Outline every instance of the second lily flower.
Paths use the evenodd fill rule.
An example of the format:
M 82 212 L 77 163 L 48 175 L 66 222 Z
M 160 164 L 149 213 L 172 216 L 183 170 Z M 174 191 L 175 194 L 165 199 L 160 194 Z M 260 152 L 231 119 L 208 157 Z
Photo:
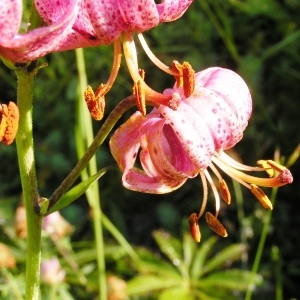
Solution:
M 265 208 L 272 209 L 272 205 L 265 194 L 258 186 L 271 187 L 284 185 L 292 182 L 292 175 L 286 168 L 270 160 L 261 162 L 262 167 L 248 167 L 235 161 L 225 154 L 224 150 L 232 148 L 242 137 L 252 111 L 252 100 L 248 87 L 240 76 L 228 69 L 216 68 L 210 68 L 195 74 L 195 90 L 189 98 L 185 98 L 182 87 L 165 90 L 164 94 L 180 99 L 180 103 L 176 111 L 162 104 L 153 109 L 151 113 L 145 116 L 137 112 L 115 132 L 110 141 L 111 151 L 123 173 L 122 181 L 124 186 L 129 189 L 141 192 L 158 194 L 171 192 L 184 184 L 188 178 L 192 178 L 199 174 L 203 183 L 204 191 L 203 204 L 197 217 L 193 216 L 193 224 L 200 218 L 204 211 L 208 197 L 207 182 L 211 185 L 215 198 L 216 212 L 214 217 L 210 212 L 206 219 L 211 228 L 216 231 L 220 228 L 217 218 L 220 206 L 220 198 L 216 187 L 209 173 L 208 168 L 215 174 L 219 181 L 219 190 L 226 203 L 230 203 L 230 194 L 226 184 L 215 166 L 217 166 L 234 179 L 249 188 Z M 264 171 L 272 169 L 277 172 L 276 176 L 271 178 L 261 178 L 248 175 L 241 171 Z M 139 153 L 142 169 L 134 166 Z M 221 235 L 226 236 L 225 230 Z

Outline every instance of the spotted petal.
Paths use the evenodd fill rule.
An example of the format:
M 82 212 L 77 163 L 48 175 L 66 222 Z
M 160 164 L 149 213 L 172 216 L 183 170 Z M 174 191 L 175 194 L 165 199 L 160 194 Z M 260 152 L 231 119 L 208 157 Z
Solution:
M 173 110 L 165 106 L 160 106 L 158 109 L 161 113 L 170 123 L 192 161 L 197 165 L 199 169 L 205 169 L 210 164 L 212 155 L 232 147 L 241 139 L 251 113 L 251 97 L 247 86 L 240 76 L 228 69 L 216 68 L 210 68 L 196 74 L 195 79 L 196 84 L 194 92 L 187 100 L 184 96 L 182 89 L 168 89 L 163 93 L 167 94 L 178 93 L 183 100 L 177 110 Z
M 213 91 L 223 98 L 235 113 L 238 119 L 240 128 L 241 128 L 242 132 L 246 127 L 252 111 L 252 101 L 251 97 L 250 92 L 246 84 L 238 74 L 230 70 L 216 67 L 212 67 L 214 68 L 209 68 L 204 71 L 197 73 L 195 80 L 198 86 L 202 86 L 208 89 Z
M 53 15 L 53 11 L 63 11 L 63 14 L 51 25 L 35 29 L 24 34 L 18 34 L 18 27 L 21 21 L 21 17 L 20 10 L 22 9 L 21 2 L 17 0 L 12 0 L 8 1 L 1 1 L 0 7 L 1 17 L 0 25 L 1 30 L 0 43 L 0 55 L 9 60 L 16 62 L 26 62 L 37 59 L 53 51 L 58 51 L 61 41 L 66 37 L 74 23 L 78 12 L 78 4 L 80 0 L 60 1 L 52 1 L 50 6 L 42 6 L 46 3 L 42 2 L 36 1 L 36 5 L 41 9 L 43 9 Z
M 197 170 L 186 155 L 174 133 L 173 136 L 171 128 L 165 127 L 165 122 L 155 111 L 144 118 L 139 112 L 135 113 L 132 117 L 115 132 L 110 141 L 110 146 L 112 154 L 120 167 L 124 171 L 122 179 L 124 186 L 132 190 L 149 193 L 168 193 L 178 188 L 190 177 L 196 176 Z M 134 167 L 138 151 L 141 146 L 140 158 L 143 170 Z
M 124 32 L 142 32 L 150 29 L 162 22 L 169 22 L 178 19 L 186 10 L 193 0 L 170 0 L 164 1 L 160 4 L 156 4 L 154 0 L 104 0 L 100 1 L 90 0 L 80 0 L 80 10 L 76 21 L 71 31 L 60 46 L 60 50 L 66 50 L 81 47 L 96 46 L 102 44 L 110 44 Z M 56 22 L 58 17 L 61 13 L 61 10 L 54 13 L 51 11 L 42 11 L 38 11 L 48 24 Z M 45 4 L 49 3 L 49 0 L 37 0 Z
M 181 17 L 185 11 L 186 11 L 193 1 L 194 0 L 164 0 L 166 1 L 162 1 L 162 3 L 157 5 L 158 13 L 159 11 L 160 22 L 168 22 L 173 21 Z

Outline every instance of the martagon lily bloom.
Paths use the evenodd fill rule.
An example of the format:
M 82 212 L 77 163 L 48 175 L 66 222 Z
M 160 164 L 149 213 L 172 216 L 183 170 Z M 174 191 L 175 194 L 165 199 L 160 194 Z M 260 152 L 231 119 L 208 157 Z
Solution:
M 102 44 L 108 45 L 112 43 L 121 36 L 122 33 L 142 32 L 150 29 L 156 26 L 160 23 L 173 21 L 179 18 L 187 9 L 193 0 L 165 0 L 158 4 L 153 0 L 79 0 L 80 9 L 77 15 L 76 21 L 66 38 L 60 44 L 60 50 L 67 50 L 95 46 Z M 69 1 L 65 0 L 59 1 L 59 7 L 51 0 L 35 0 L 37 9 L 42 18 L 50 25 L 54 24 L 60 19 L 64 18 Z
M 46 11 L 53 16 L 53 21 L 50 25 L 37 28 L 22 34 L 19 32 L 22 20 L 23 7 L 22 6 L 22 0 L 0 1 L 0 57 L 16 63 L 25 63 L 42 57 L 51 52 L 58 51 L 60 50 L 60 44 L 66 37 L 69 34 L 78 13 L 79 5 L 79 0 L 59 1 L 36 1 L 36 4 L 40 11 Z M 60 15 L 55 14 L 59 11 Z
M 97 46 L 103 44 L 107 45 L 114 42 L 114 60 L 111 74 L 106 84 L 100 84 L 95 93 L 91 87 L 88 87 L 85 93 L 85 98 L 89 109 L 94 119 L 98 120 L 102 119 L 104 107 L 104 96 L 109 91 L 115 80 L 121 63 L 122 43 L 126 61 L 129 71 L 134 83 L 134 92 L 137 97 L 137 105 L 142 114 L 146 114 L 145 105 L 145 98 L 157 103 L 167 105 L 173 108 L 177 107 L 178 103 L 168 95 L 163 95 L 151 89 L 144 81 L 144 72 L 139 69 L 136 49 L 133 37 L 133 33 L 137 33 L 139 39 L 145 51 L 154 64 L 164 71 L 175 77 L 182 77 L 182 68 L 179 63 L 175 63 L 172 67 L 168 67 L 158 60 L 148 47 L 146 42 L 142 35 L 143 32 L 152 28 L 163 22 L 169 22 L 174 21 L 181 17 L 194 0 L 165 0 L 158 4 L 153 0 L 80 0 L 80 8 L 75 22 L 70 31 L 60 43 L 57 51 L 68 50 L 83 47 Z M 39 13 L 46 23 L 50 25 L 54 24 L 65 15 L 66 0 L 61 0 L 61 9 L 58 9 L 52 5 L 50 0 L 35 0 L 36 6 Z
M 196 241 L 200 241 L 200 233 L 198 223 L 199 218 L 203 215 L 208 197 L 208 181 L 214 194 L 216 210 L 215 215 L 206 212 L 206 219 L 209 226 L 217 233 L 223 236 L 227 236 L 227 232 L 217 218 L 220 207 L 220 199 L 218 191 L 208 170 L 212 171 L 219 180 L 219 192 L 226 203 L 230 204 L 230 193 L 224 180 L 217 169 L 217 167 L 222 170 L 231 177 L 250 189 L 263 206 L 268 209 L 272 209 L 271 202 L 259 186 L 266 187 L 272 187 L 281 186 L 292 182 L 292 175 L 287 169 L 271 160 L 260 161 L 261 167 L 252 167 L 244 165 L 230 158 L 224 151 L 233 147 L 242 137 L 252 111 L 252 101 L 249 89 L 241 77 L 232 71 L 226 69 L 214 67 L 195 74 L 195 88 L 191 96 L 185 98 L 182 86 L 165 90 L 164 94 L 180 99 L 180 104 L 176 110 L 160 104 L 150 114 L 144 116 L 139 112 L 134 113 L 128 121 L 116 130 L 110 141 L 111 152 L 123 172 L 122 181 L 125 187 L 132 190 L 147 193 L 161 194 L 171 192 L 182 186 L 188 178 L 192 178 L 199 174 L 203 183 L 204 193 L 202 205 L 199 214 L 193 214 L 188 218 L 192 235 Z M 274 170 L 276 175 L 270 178 L 261 178 L 248 175 L 243 171 L 267 171 Z M 141 168 L 134 166 L 139 153 Z

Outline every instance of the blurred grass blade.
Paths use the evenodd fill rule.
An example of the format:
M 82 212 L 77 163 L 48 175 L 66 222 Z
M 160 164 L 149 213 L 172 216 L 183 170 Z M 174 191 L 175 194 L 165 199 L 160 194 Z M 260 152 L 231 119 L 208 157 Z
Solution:
M 201 286 L 205 289 L 211 290 L 214 287 L 222 288 L 234 291 L 245 291 L 249 285 L 254 286 L 252 285 L 257 285 L 262 283 L 262 277 L 258 275 L 252 277 L 250 271 L 235 269 L 231 269 L 225 271 L 219 272 L 215 272 L 201 280 Z
M 191 293 L 186 287 L 182 286 L 183 287 L 177 287 L 168 289 L 159 294 L 158 300 L 168 300 L 172 299 L 181 300 L 189 300 L 193 299 L 193 297 Z
M 153 236 L 159 247 L 162 252 L 168 257 L 171 262 L 181 273 L 184 278 L 188 278 L 188 268 L 184 265 L 183 260 L 183 249 L 182 242 L 181 242 L 177 239 L 171 236 L 171 234 L 167 232 L 158 230 L 153 232 Z
M 165 277 L 160 277 L 149 275 L 139 275 L 133 279 L 128 282 L 127 285 L 126 291 L 128 296 L 135 296 L 140 295 L 157 292 L 163 289 L 165 289 L 169 288 L 173 286 L 178 286 L 179 281 L 173 281 L 169 279 L 171 278 Z
M 204 265 L 208 255 L 212 250 L 212 249 L 218 238 L 215 236 L 213 236 L 209 238 L 209 239 L 202 243 L 201 247 L 198 249 L 193 260 L 190 271 L 191 278 L 195 279 L 199 279 L 202 272 L 203 265 Z
M 183 237 L 183 254 L 184 264 L 188 267 L 186 268 L 190 269 L 191 264 L 196 251 L 197 251 L 198 243 L 195 243 L 195 242 L 191 237 L 190 233 L 186 233 Z
M 210 272 L 223 266 L 226 264 L 231 263 L 239 259 L 240 259 L 241 255 L 244 250 L 244 246 L 241 244 L 234 244 L 227 247 L 216 254 L 213 258 L 206 262 L 200 273 L 202 276 L 205 272 L 206 273 Z
M 295 164 L 298 159 L 300 155 L 300 144 L 299 144 L 292 153 L 289 157 L 286 163 L 286 167 L 289 168 L 293 165 Z
M 71 189 L 64 195 L 61 198 L 54 206 L 50 209 L 48 214 L 60 210 L 65 207 L 67 206 L 77 199 L 83 194 L 84 194 L 87 189 L 97 180 L 107 172 L 108 168 L 108 167 L 102 169 L 98 172 L 84 181 L 80 183 Z

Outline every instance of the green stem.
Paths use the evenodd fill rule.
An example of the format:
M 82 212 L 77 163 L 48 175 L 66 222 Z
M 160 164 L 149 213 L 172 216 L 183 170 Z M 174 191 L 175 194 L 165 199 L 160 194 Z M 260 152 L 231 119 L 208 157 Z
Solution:
M 74 168 L 61 184 L 54 192 L 52 196 L 49 199 L 50 203 L 49 205 L 49 209 L 54 206 L 54 205 L 66 192 L 72 185 L 86 167 L 91 158 L 92 158 L 109 133 L 113 127 L 123 114 L 125 112 L 130 108 L 135 105 L 135 96 L 129 96 L 121 101 L 114 109 L 110 114 L 106 120 L 93 141 L 83 156 Z
M 240 240 L 242 244 L 246 246 L 247 244 L 247 238 L 245 234 L 245 230 L 247 225 L 245 223 L 245 215 L 243 207 L 243 196 L 241 186 L 237 181 L 233 180 L 232 181 L 235 195 L 237 206 L 237 213 L 240 226 L 241 230 L 240 231 Z M 246 269 L 246 265 L 248 260 L 248 255 L 247 251 L 243 251 L 241 256 L 242 264 L 243 269 Z
M 98 272 L 99 298 L 103 300 L 107 299 L 107 291 L 104 246 L 102 223 L 101 221 L 102 217 L 102 213 L 100 203 L 100 190 L 97 180 L 86 192 L 87 199 L 92 210 L 94 234 L 96 245 Z M 87 85 L 87 81 L 85 69 L 85 65 L 83 49 L 76 49 L 76 58 L 79 76 L 79 81 L 80 85 L 78 101 L 77 120 L 78 127 L 76 131 L 76 137 L 77 145 L 81 151 L 78 151 L 78 156 L 81 157 L 83 153 L 79 152 L 85 151 L 92 142 L 94 138 L 91 118 L 88 110 L 84 103 L 83 94 Z M 97 172 L 96 156 L 93 156 L 88 163 L 89 168 L 88 172 L 81 172 L 82 181 L 88 179 L 88 177 Z
M 256 275 L 258 271 L 263 251 L 266 239 L 268 234 L 271 221 L 272 214 L 273 210 L 269 210 L 267 213 L 266 219 L 262 230 L 260 239 L 258 247 L 256 253 L 254 261 L 251 272 L 251 275 L 253 280 L 250 282 L 253 282 Z M 250 300 L 252 296 L 253 287 L 254 286 L 250 285 L 247 290 L 245 297 L 245 300 Z M 273 188 L 272 190 L 271 201 L 274 207 L 275 202 L 278 189 L 279 188 Z
M 17 153 L 22 186 L 24 203 L 26 211 L 27 233 L 26 269 L 26 300 L 34 300 L 39 299 L 40 272 L 41 252 L 41 234 L 42 216 L 38 215 L 35 210 L 38 208 L 38 201 L 39 197 L 38 193 L 35 166 L 32 129 L 32 113 L 33 83 L 35 72 L 22 69 L 18 69 L 16 73 L 18 80 L 18 105 L 20 113 L 19 128 L 16 138 Z

